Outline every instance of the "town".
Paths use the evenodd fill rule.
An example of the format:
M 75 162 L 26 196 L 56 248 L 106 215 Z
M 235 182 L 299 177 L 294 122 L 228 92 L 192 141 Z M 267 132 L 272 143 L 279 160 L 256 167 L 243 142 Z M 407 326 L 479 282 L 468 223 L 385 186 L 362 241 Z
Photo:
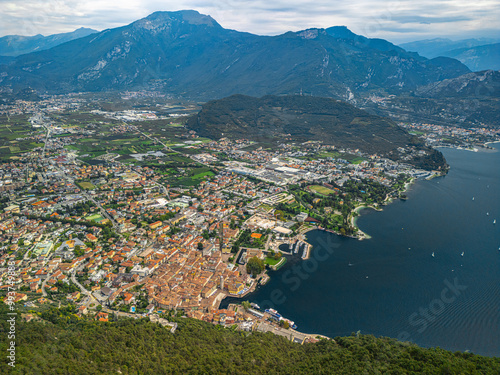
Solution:
M 324 230 L 362 240 L 369 236 L 355 226 L 359 208 L 368 207 L 379 210 L 393 199 L 405 199 L 408 186 L 416 179 L 431 178 L 444 172 L 422 170 L 406 162 L 418 152 L 410 146 L 397 150 L 404 156 L 398 160 L 350 149 L 340 149 L 318 142 L 299 143 L 288 140 L 267 144 L 244 139 L 234 140 L 223 138 L 216 141 L 200 137 L 183 126 L 183 119 L 197 109 L 196 105 L 165 104 L 160 107 L 144 103 L 142 109 L 104 110 L 96 99 L 74 95 L 65 97 L 50 97 L 36 102 L 22 101 L 1 105 L 0 160 L 0 277 L 3 302 L 18 305 L 26 320 L 37 319 L 36 311 L 63 304 L 74 307 L 75 314 L 105 321 L 122 316 L 151 318 L 175 332 L 176 325 L 167 319 L 177 314 L 229 327 L 235 325 L 241 330 L 271 332 L 301 343 L 315 341 L 315 336 L 297 332 L 294 322 L 269 309 L 265 311 L 249 303 L 253 291 L 268 280 L 291 256 L 306 259 L 313 250 L 307 242 L 307 231 Z M 449 128 L 424 124 L 400 124 L 414 134 L 425 137 L 426 142 L 435 146 L 479 147 L 499 139 L 498 130 Z M 221 301 L 228 296 L 240 298 L 241 302 L 220 310 Z M 7 298 L 8 279 L 14 272 L 15 298 Z M 128 92 L 122 100 L 139 99 L 151 103 L 150 97 Z

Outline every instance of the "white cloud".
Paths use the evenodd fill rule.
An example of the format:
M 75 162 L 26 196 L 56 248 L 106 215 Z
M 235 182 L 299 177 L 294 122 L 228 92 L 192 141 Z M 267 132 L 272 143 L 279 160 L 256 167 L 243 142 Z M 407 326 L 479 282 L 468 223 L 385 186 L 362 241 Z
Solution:
M 253 0 L 215 0 L 211 1 L 195 0 L 123 0 L 119 2 L 104 0 L 88 0 L 84 1 L 72 0 L 0 0 L 0 35 L 12 34 L 29 35 L 40 33 L 46 35 L 54 33 L 71 31 L 81 26 L 95 28 L 100 30 L 125 25 L 158 10 L 196 9 L 201 13 L 212 15 L 223 27 L 260 34 L 271 35 L 313 27 L 327 27 L 337 25 L 346 25 L 354 32 L 371 37 L 381 37 L 397 42 L 405 40 L 442 36 L 459 38 L 473 36 L 500 37 L 498 21 L 500 17 L 500 3 L 496 0 L 480 0 L 473 2 L 466 0 L 400 0 L 388 1 L 366 0 L 341 1 L 335 0 Z

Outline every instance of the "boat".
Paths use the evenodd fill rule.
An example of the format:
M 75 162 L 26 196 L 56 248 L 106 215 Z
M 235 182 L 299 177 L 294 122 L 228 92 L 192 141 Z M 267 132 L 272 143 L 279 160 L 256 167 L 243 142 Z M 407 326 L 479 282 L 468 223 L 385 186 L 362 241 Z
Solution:
M 272 317 L 278 320 L 282 317 L 281 314 L 280 314 L 274 309 L 267 309 L 264 311 L 272 316 L 270 317 Z
M 489 212 L 488 211 L 486 215 L 489 216 Z
M 435 253 L 433 251 L 431 255 L 433 256 L 431 257 L 435 257 Z
M 260 306 L 257 304 L 252 302 L 250 305 L 252 305 L 250 306 L 256 309 L 260 310 Z
M 353 265 L 349 262 L 348 266 L 352 266 Z
M 461 254 L 462 258 L 464 256 L 464 252 L 462 252 Z
M 473 196 L 472 200 L 474 201 L 475 198 Z
M 494 219 L 493 224 L 496 224 L 496 219 Z

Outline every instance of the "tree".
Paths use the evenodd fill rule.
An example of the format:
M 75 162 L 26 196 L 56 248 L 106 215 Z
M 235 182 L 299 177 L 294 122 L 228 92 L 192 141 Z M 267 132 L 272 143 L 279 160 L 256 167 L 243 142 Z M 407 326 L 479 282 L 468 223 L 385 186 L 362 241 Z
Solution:
M 249 301 L 243 301 L 241 304 L 244 309 L 247 310 L 251 307 L 251 305 Z
M 288 321 L 286 320 L 280 320 L 279 325 L 280 323 L 280 326 L 286 329 L 288 329 L 290 326 Z
M 258 257 L 254 256 L 248 262 L 246 266 L 247 273 L 248 273 L 254 276 L 254 277 L 258 275 L 264 270 L 265 266 L 264 262 L 260 259 Z
M 201 249 L 202 251 L 204 247 L 203 244 L 204 243 L 198 242 L 197 247 L 197 249 L 201 251 Z
M 78 257 L 84 255 L 84 251 L 78 244 L 76 247 L 75 245 L 74 252 L 73 250 L 74 255 Z

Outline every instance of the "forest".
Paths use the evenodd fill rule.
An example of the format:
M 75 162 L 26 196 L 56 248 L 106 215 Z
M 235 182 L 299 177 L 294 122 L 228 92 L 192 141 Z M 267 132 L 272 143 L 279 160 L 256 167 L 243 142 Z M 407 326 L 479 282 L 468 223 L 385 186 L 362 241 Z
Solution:
M 270 333 L 246 332 L 185 318 L 174 318 L 179 324 L 174 334 L 157 323 L 152 323 L 145 319 L 113 319 L 109 322 L 98 322 L 91 319 L 77 317 L 70 308 L 57 309 L 53 308 L 36 317 L 36 321 L 22 322 L 19 315 L 16 322 L 16 367 L 8 367 L 6 355 L 1 356 L 1 374 L 156 374 L 371 374 L 497 374 L 500 367 L 500 358 L 484 357 L 469 353 L 452 352 L 437 348 L 426 349 L 389 338 L 379 338 L 369 335 L 354 335 L 331 340 L 323 339 L 316 343 L 300 345 Z M 7 349 L 7 324 L 6 307 L 2 303 L 0 330 L 0 350 L 5 354 Z

